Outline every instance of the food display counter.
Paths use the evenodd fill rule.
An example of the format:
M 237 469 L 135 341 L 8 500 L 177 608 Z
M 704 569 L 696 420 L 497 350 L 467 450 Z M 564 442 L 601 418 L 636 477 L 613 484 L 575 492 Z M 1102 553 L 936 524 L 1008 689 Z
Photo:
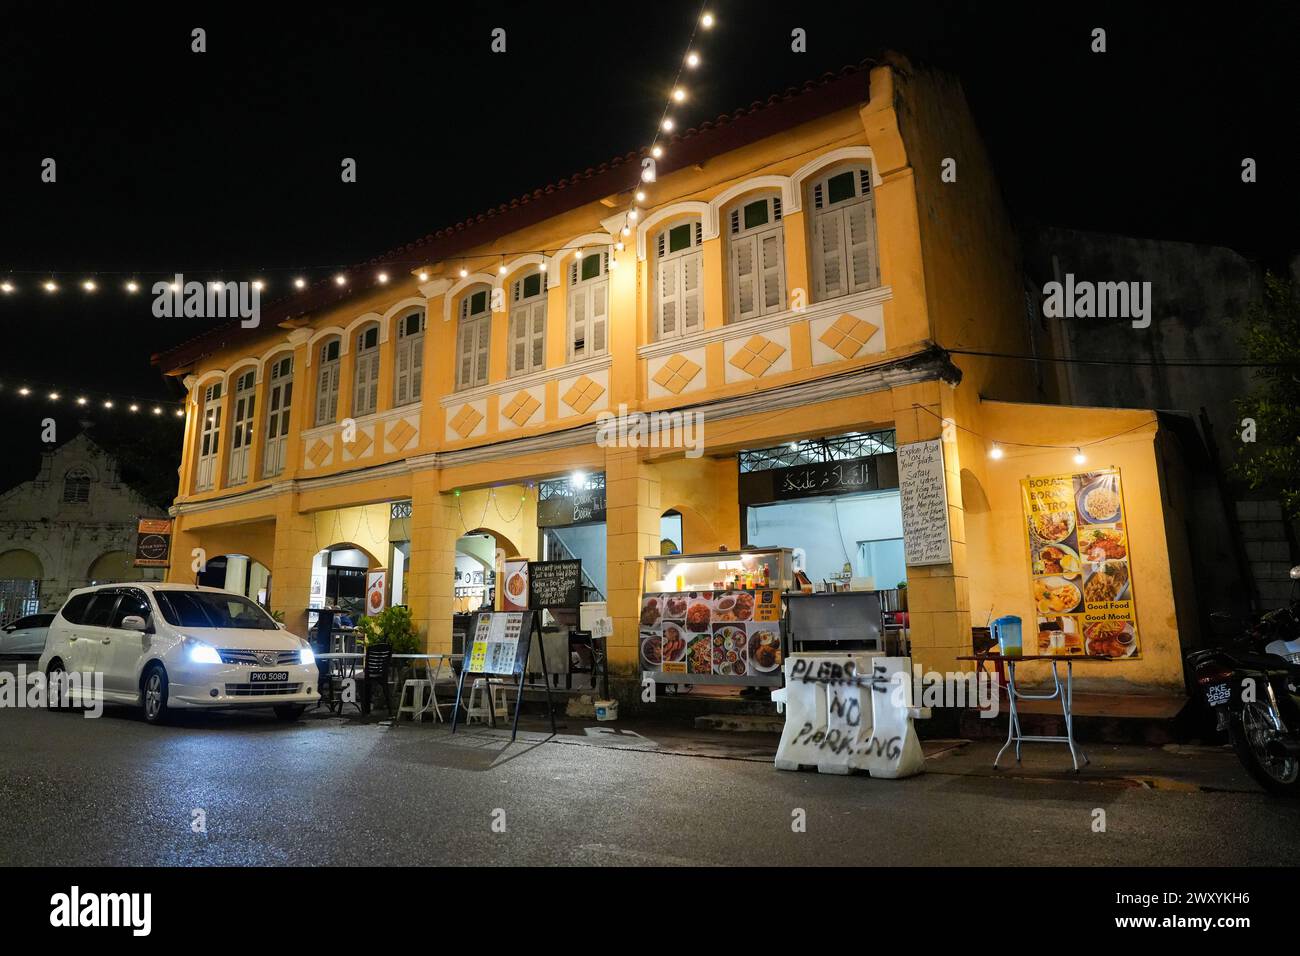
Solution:
M 644 675 L 665 683 L 753 686 L 781 686 L 785 644 L 781 594 L 792 586 L 792 550 L 775 548 L 690 554 L 646 556 L 640 620 L 639 657 Z

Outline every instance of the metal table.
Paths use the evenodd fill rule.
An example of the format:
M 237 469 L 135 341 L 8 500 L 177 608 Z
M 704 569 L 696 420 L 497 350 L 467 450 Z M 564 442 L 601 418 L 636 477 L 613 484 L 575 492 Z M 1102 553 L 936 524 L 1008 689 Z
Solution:
M 430 685 L 430 698 L 413 717 L 420 718 L 432 707 L 437 721 L 442 722 L 440 706 L 454 706 L 454 704 L 441 704 L 436 697 L 436 683 L 440 676 L 444 663 L 464 658 L 464 654 L 438 653 L 432 654 L 392 654 L 392 660 L 422 661 L 427 680 Z
M 1091 761 L 1074 741 L 1072 723 L 1073 690 L 1072 685 L 1072 665 L 1076 660 L 1097 661 L 1110 661 L 1109 657 L 1097 655 L 1033 655 L 1011 656 L 992 653 L 983 655 L 961 656 L 956 659 L 1005 665 L 1007 673 L 1007 693 L 1009 709 L 1008 738 L 994 759 L 995 769 L 1002 755 L 1014 741 L 1017 764 L 1021 761 L 1020 752 L 1022 742 L 1066 743 L 1070 751 L 1075 772 L 1079 772 L 1079 757 L 1086 765 Z M 1024 735 L 1020 728 L 1017 700 L 1052 700 L 1060 698 L 1066 731 L 1066 736 Z M 1055 689 L 1049 694 L 1029 694 L 1020 692 L 1016 685 L 1016 664 L 1025 661 L 1045 661 L 1050 663 Z M 1066 665 L 1066 678 L 1062 684 L 1058 667 L 1061 662 Z

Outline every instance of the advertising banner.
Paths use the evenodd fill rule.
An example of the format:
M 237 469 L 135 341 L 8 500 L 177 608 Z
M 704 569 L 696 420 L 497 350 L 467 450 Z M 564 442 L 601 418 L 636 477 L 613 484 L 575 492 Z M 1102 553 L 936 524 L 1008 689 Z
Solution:
M 170 519 L 140 519 L 138 523 L 136 555 L 134 561 L 134 567 L 169 567 L 172 523 Z
M 687 684 L 700 677 L 717 678 L 706 682 L 727 683 L 778 683 L 783 660 L 779 593 L 774 589 L 662 593 L 643 596 L 640 620 L 640 658 L 644 670 L 680 677 Z
M 1037 628 L 1036 638 L 1026 636 L 1025 653 L 1070 655 L 1087 654 L 1118 658 L 1140 658 L 1140 644 L 1130 562 L 1127 515 L 1123 503 L 1120 469 L 1112 468 L 1084 473 L 1026 478 L 1021 483 Z

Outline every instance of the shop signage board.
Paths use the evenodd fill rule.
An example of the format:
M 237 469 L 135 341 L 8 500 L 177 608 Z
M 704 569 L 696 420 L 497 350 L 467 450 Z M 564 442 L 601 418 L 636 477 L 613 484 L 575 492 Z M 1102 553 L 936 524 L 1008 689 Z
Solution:
M 538 502 L 537 527 L 558 527 L 595 522 L 602 522 L 606 520 L 606 492 L 603 487 L 553 496 Z
M 518 678 L 515 690 L 515 710 L 512 729 L 512 740 L 516 736 L 527 662 L 532 639 L 537 639 L 552 733 L 557 730 L 551 705 L 550 678 L 540 631 L 540 611 L 507 612 L 481 611 L 476 613 L 471 630 L 471 644 L 464 661 L 457 687 L 456 705 L 453 710 L 452 733 L 456 731 L 466 678 Z M 491 693 L 485 687 L 484 696 L 491 726 L 496 727 L 495 709 L 491 704 Z
M 864 457 L 854 459 L 816 463 L 773 470 L 773 492 L 777 500 L 785 500 L 826 495 L 852 494 L 877 489 L 879 485 L 878 464 L 875 457 Z
M 642 600 L 639 635 L 639 655 L 643 672 L 654 680 L 676 683 L 737 684 L 779 687 L 783 653 L 780 594 L 775 588 L 749 590 L 671 592 L 645 595 Z
M 377 616 L 385 610 L 386 602 L 387 569 L 383 569 L 367 573 L 366 616 Z
M 137 530 L 137 542 L 134 567 L 170 567 L 170 555 L 172 524 L 171 519 L 139 519 Z
M 1141 657 L 1129 548 L 1128 523 L 1119 468 L 1110 468 L 1080 473 L 1026 478 L 1020 481 L 1036 621 L 1035 632 L 1026 627 L 1025 653 L 1104 656 L 1119 659 Z
M 952 563 L 952 558 L 942 439 L 897 445 L 900 498 L 902 516 L 905 560 L 906 566 L 922 566 Z
M 785 687 L 772 693 L 772 699 L 785 708 L 785 724 L 775 760 L 776 768 L 789 771 L 811 766 L 823 773 L 846 774 L 859 769 L 877 777 L 894 778 L 907 777 L 924 771 L 924 759 L 913 719 L 930 716 L 927 708 L 914 706 L 911 658 L 857 653 L 795 653 L 784 663 Z
M 548 608 L 578 608 L 582 601 L 582 575 L 580 558 L 570 560 L 529 562 L 527 569 L 528 606 L 537 611 Z

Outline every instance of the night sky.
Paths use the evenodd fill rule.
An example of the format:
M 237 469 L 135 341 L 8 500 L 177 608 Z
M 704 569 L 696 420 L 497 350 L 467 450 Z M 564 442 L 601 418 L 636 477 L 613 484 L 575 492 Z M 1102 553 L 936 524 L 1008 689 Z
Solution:
M 699 8 L 696 3 L 494 3 L 455 11 L 447 5 L 294 4 L 77 4 L 8 2 L 0 11 L 0 275 L 20 288 L 0 299 L 0 433 L 11 453 L 0 460 L 0 488 L 33 474 L 49 400 L 17 399 L 18 384 L 61 388 L 60 440 L 70 436 L 78 418 L 66 396 L 80 389 L 176 400 L 180 395 L 150 364 L 150 355 L 202 331 L 201 323 L 153 318 L 148 284 L 179 270 L 189 278 L 267 279 L 274 300 L 294 275 L 324 276 L 648 142 Z M 1297 4 L 1054 4 L 799 3 L 722 1 L 710 4 L 719 26 L 698 40 L 703 66 L 687 78 L 692 99 L 675 113 L 686 127 L 891 48 L 960 76 L 1017 221 L 1223 244 L 1274 265 L 1296 250 L 1300 200 L 1287 139 L 1295 130 Z M 180 427 L 171 422 L 139 430 L 174 474 Z M 1260 183 L 1243 185 L 1239 166 L 1246 155 L 1258 160 Z M 789 34 L 798 26 L 808 31 L 808 53 L 792 53 Z M 358 160 L 358 183 L 340 183 L 342 157 Z M 1092 28 L 1107 29 L 1108 53 L 1089 52 Z M 507 29 L 507 53 L 488 50 L 493 27 Z M 41 160 L 56 158 L 58 183 L 40 182 Z M 195 26 L 207 30 L 207 53 L 189 52 Z M 128 273 L 145 287 L 134 299 L 120 291 Z M 63 289 L 54 297 L 38 287 L 52 273 Z M 89 296 L 78 286 L 94 275 L 102 290 Z M 128 437 L 137 425 L 101 428 Z

